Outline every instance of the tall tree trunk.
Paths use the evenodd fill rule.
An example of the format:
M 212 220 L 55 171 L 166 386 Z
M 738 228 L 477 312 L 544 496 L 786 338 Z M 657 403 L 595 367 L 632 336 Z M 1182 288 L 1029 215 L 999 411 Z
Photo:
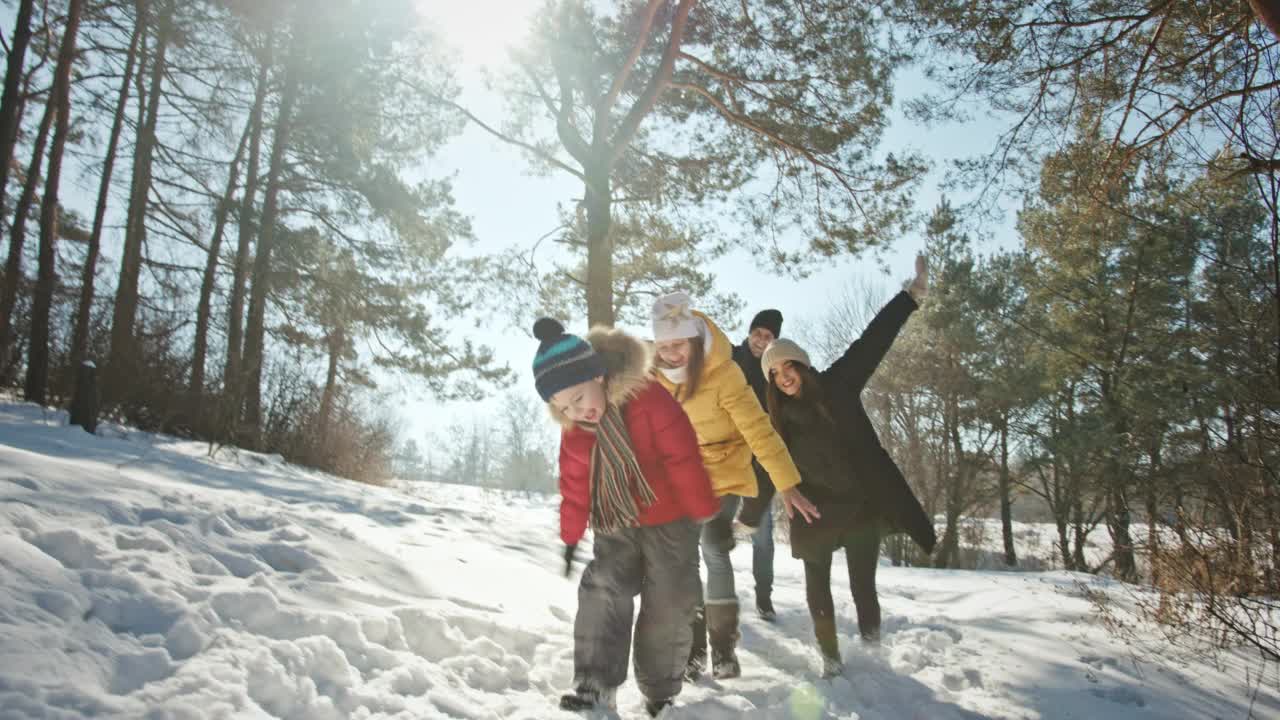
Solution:
M 263 110 L 268 87 L 270 60 L 270 34 L 268 33 L 260 63 L 253 106 L 250 116 L 250 128 L 249 155 L 245 186 L 239 215 L 237 252 L 234 259 L 229 303 L 226 360 L 224 370 L 224 388 L 225 402 L 230 411 L 224 420 L 237 421 L 241 407 L 244 382 L 242 367 L 243 320 L 249 254 L 255 228 L 253 217 L 259 182 L 259 168 L 261 144 L 263 132 Z
M 945 402 L 943 444 L 951 458 L 947 465 L 947 474 L 943 476 L 945 484 L 945 514 L 946 524 L 940 549 L 937 556 L 935 566 L 939 568 L 954 568 L 957 564 L 959 533 L 958 523 L 963 505 L 963 500 L 961 496 L 964 470 L 964 460 L 958 441 L 957 414 L 955 410 L 954 397 L 948 397 Z
M 143 33 L 143 18 L 138 18 L 132 34 L 108 142 L 85 263 L 82 272 L 81 292 L 75 318 L 71 351 L 71 369 L 76 370 L 87 355 L 88 329 L 95 290 L 96 270 L 100 254 L 101 240 L 120 135 L 122 131 L 140 38 Z
M 1056 446 L 1052 451 L 1051 467 L 1052 477 L 1052 492 L 1053 502 L 1051 507 L 1058 531 L 1059 549 L 1064 569 L 1069 570 L 1076 569 L 1070 546 L 1069 529 L 1072 508 L 1061 456 Z M 1051 418 L 1050 437 L 1057 441 L 1060 425 L 1059 409 L 1056 403 Z
M 70 90 L 71 72 L 76 56 L 75 44 L 84 0 L 70 0 L 64 34 L 60 47 L 50 100 L 57 105 L 56 125 L 49 156 L 44 195 L 42 199 L 38 272 L 33 301 L 27 373 L 24 396 L 27 401 L 41 404 L 45 404 L 49 371 L 49 321 L 56 278 L 56 260 L 55 247 L 58 229 L 58 193 L 63 152 L 70 129 Z
M 953 568 L 958 568 L 958 547 L 959 543 L 958 528 L 959 513 L 955 511 L 949 498 L 945 515 L 946 523 L 943 537 L 936 561 L 935 567 L 942 569 Z M 952 490 L 948 490 L 949 495 Z
M 229 212 L 238 183 L 239 170 L 251 129 L 248 123 L 230 165 L 226 190 L 219 202 L 215 214 L 215 224 L 209 247 L 198 303 L 190 387 L 190 401 L 191 423 L 198 423 L 202 420 L 206 361 L 211 300 L 217 276 L 217 268 L 221 251 L 221 246 Z
M 1276 0 L 1249 0 L 1249 3 L 1254 12 L 1255 16 L 1270 30 L 1277 39 L 1280 39 L 1280 1 Z
M 907 414 L 904 426 L 907 447 L 906 451 L 909 476 L 918 480 L 923 488 L 928 486 L 923 484 L 928 476 L 924 445 L 921 436 L 921 413 L 918 403 L 908 396 L 905 400 L 907 408 Z M 926 493 L 922 501 L 928 521 L 933 525 L 936 513 L 936 499 L 933 493 Z M 903 541 L 906 551 L 913 555 L 917 555 L 914 544 Z M 928 567 L 932 559 L 926 555 L 920 554 L 921 563 Z
M 884 418 L 884 428 L 881 434 L 885 450 L 891 457 L 895 457 L 898 453 L 896 445 L 896 439 L 893 432 L 893 403 L 892 396 L 887 392 L 882 392 L 880 396 L 881 411 Z M 901 535 L 894 535 L 886 539 L 886 548 L 893 566 L 903 566 L 905 558 L 905 545 Z
M 1240 542 L 1236 554 L 1236 567 L 1234 571 L 1239 581 L 1237 592 L 1246 595 L 1254 594 L 1256 587 L 1256 561 L 1253 549 L 1255 541 L 1254 524 L 1251 509 L 1242 511 L 1243 525 Z
M 1059 552 L 1062 559 L 1064 569 L 1069 570 L 1074 569 L 1074 559 L 1071 552 L 1067 518 L 1057 516 L 1055 520 L 1058 536 Z
M 153 29 L 147 25 L 149 0 L 134 0 L 136 24 L 141 28 L 137 64 L 134 74 L 134 90 L 136 110 L 135 127 L 135 151 L 131 173 L 130 198 L 136 183 L 136 150 L 137 136 L 146 124 L 148 103 L 147 84 L 150 74 L 149 63 L 153 60 L 150 44 Z
M 1131 510 L 1129 506 L 1128 491 L 1120 482 L 1120 478 L 1114 478 L 1108 490 L 1108 500 L 1107 504 L 1108 524 L 1113 543 L 1114 559 L 1117 577 L 1127 582 L 1137 582 L 1136 560 L 1131 531 Z
M 1278 516 L 1275 467 L 1268 451 L 1269 442 L 1266 433 L 1265 414 L 1269 409 L 1264 405 L 1258 403 L 1250 414 L 1253 427 L 1253 443 L 1262 499 L 1262 516 L 1266 529 L 1267 542 L 1270 547 L 1270 557 L 1263 561 L 1265 592 L 1273 596 L 1280 593 L 1280 520 Z
M 1106 518 L 1113 545 L 1113 554 L 1116 576 L 1123 581 L 1132 583 L 1138 580 L 1135 554 L 1131 532 L 1131 510 L 1129 504 L 1130 473 L 1125 462 L 1117 454 L 1121 451 L 1113 445 L 1107 449 L 1104 481 L 1106 485 Z M 1110 373 L 1103 373 L 1101 380 L 1101 392 L 1113 438 L 1124 438 L 1129 430 L 1127 419 L 1119 407 L 1115 394 L 1117 390 L 1115 380 Z
M 1273 369 L 1275 374 L 1274 381 L 1276 387 L 1280 389 L 1280 217 L 1277 217 L 1277 211 L 1280 207 L 1280 180 L 1274 172 L 1267 176 L 1266 203 L 1272 210 L 1268 230 L 1270 249 L 1269 267 L 1270 277 L 1270 286 L 1268 290 L 1272 296 L 1274 323 L 1274 346 Z M 1190 325 L 1190 302 L 1188 298 L 1186 315 L 1188 316 L 1187 325 Z M 1280 6 L 1280 0 L 1272 0 L 1271 6 Z
M 1086 573 L 1089 569 L 1084 553 L 1087 537 L 1087 533 L 1085 529 L 1085 517 L 1082 497 L 1077 493 L 1073 499 L 1072 506 L 1072 517 L 1073 541 L 1072 560 L 1075 570 Z
M 610 181 L 608 171 L 596 172 L 588 169 L 585 191 L 588 236 L 587 293 L 588 326 L 601 325 L 612 326 L 615 322 L 613 299 L 613 270 L 612 266 L 613 244 L 610 231 L 612 222 Z
M 271 262 L 278 212 L 278 199 L 284 172 L 283 168 L 292 122 L 292 116 L 298 90 L 297 64 L 299 39 L 294 37 L 294 48 L 286 67 L 286 79 L 282 94 L 273 142 L 266 187 L 257 249 L 253 265 L 252 284 L 246 330 L 243 370 L 246 377 L 245 400 L 245 423 L 252 445 L 256 447 L 260 445 L 261 421 L 261 388 L 264 359 L 266 304 L 269 292 Z
M 1017 567 L 1017 560 L 1012 523 L 1011 479 L 1009 465 L 1008 436 L 1008 413 L 1001 417 L 1000 434 L 1000 449 L 1001 457 L 1000 461 L 999 486 L 1002 532 L 1005 556 L 1005 564 L 1009 567 Z
M 103 390 L 117 395 L 140 359 L 135 334 L 136 315 L 139 302 L 139 289 L 151 180 L 151 166 L 157 141 L 156 130 L 166 64 L 166 53 L 172 31 L 170 9 L 163 6 L 154 25 L 156 29 L 154 56 L 151 60 L 145 119 L 136 141 L 132 190 L 126 221 L 125 240 L 112 320 L 109 377 Z M 138 2 L 140 17 L 145 17 L 149 10 L 148 3 Z
M 346 344 L 345 331 L 340 327 L 335 327 L 329 332 L 327 340 L 328 352 L 328 366 L 325 385 L 322 393 L 317 434 L 320 448 L 328 448 L 329 430 L 336 389 L 336 385 L 340 360 Z
M 1151 584 L 1158 587 L 1160 583 L 1161 550 L 1160 546 L 1159 499 L 1157 489 L 1161 474 L 1161 451 L 1158 444 L 1149 450 L 1149 456 L 1151 464 L 1151 476 L 1146 483 L 1145 492 L 1145 501 L 1148 526 L 1147 553 L 1149 560 L 1151 575 Z
M 1248 441 L 1248 414 L 1243 407 L 1233 407 L 1228 415 L 1232 420 L 1228 435 L 1228 442 L 1232 452 L 1234 472 L 1234 491 L 1231 496 L 1240 528 L 1239 541 L 1235 549 L 1235 567 L 1233 571 L 1239 582 L 1235 591 L 1247 595 L 1253 593 L 1256 583 L 1256 559 L 1253 549 L 1255 538 L 1255 505 L 1259 500 L 1254 490 L 1260 460 L 1250 457 L 1250 445 Z
M 1077 453 L 1073 452 L 1062 462 L 1066 479 L 1073 534 L 1072 563 L 1074 571 L 1087 572 L 1089 568 L 1084 555 L 1084 549 L 1087 533 L 1085 529 L 1084 504 L 1084 483 Z M 1065 392 L 1065 426 L 1063 430 L 1069 434 L 1078 431 L 1079 427 L 1076 422 L 1075 399 L 1075 383 L 1068 383 Z
M 1267 525 L 1267 534 L 1271 552 L 1270 562 L 1266 566 L 1265 578 L 1267 586 L 1267 592 L 1272 595 L 1280 594 L 1280 526 L 1280 519 L 1277 512 L 1277 494 L 1272 482 L 1264 478 L 1263 492 L 1264 514 Z
M 1225 526 L 1229 534 L 1232 546 L 1236 546 L 1241 540 L 1241 523 L 1237 505 L 1233 498 L 1238 498 L 1238 494 L 1233 486 L 1228 486 L 1227 482 L 1231 479 L 1231 471 L 1223 472 L 1221 467 L 1205 474 L 1207 488 L 1213 499 L 1211 506 L 1218 514 L 1216 521 Z M 1197 419 L 1199 430 L 1202 457 L 1208 458 L 1215 452 L 1212 448 L 1210 439 L 1213 431 L 1209 429 L 1207 418 L 1200 414 Z M 1234 421 L 1229 407 L 1224 407 L 1222 411 L 1223 425 L 1227 434 L 1226 446 L 1230 448 L 1234 431 Z
M 11 229 L 9 252 L 5 267 L 3 282 L 0 286 L 0 370 L 5 376 L 0 378 L 0 384 L 9 385 L 13 380 L 8 374 L 10 350 L 12 346 L 12 321 L 19 286 L 22 280 L 22 264 L 26 235 L 26 225 L 36 194 L 49 133 L 57 108 L 56 101 L 52 96 L 46 105 L 36 137 L 22 192 L 17 204 Z
M 0 97 L 0 208 L 4 205 L 9 171 L 15 152 L 22 105 L 21 83 L 24 72 L 25 54 L 31 38 L 31 20 L 35 0 L 20 0 L 9 50 L 3 93 Z
M 1050 453 L 1050 480 L 1044 480 L 1041 474 L 1041 483 L 1044 488 L 1044 496 L 1050 505 L 1050 509 L 1053 513 L 1053 524 L 1057 525 L 1057 549 L 1062 557 L 1062 569 L 1070 570 L 1073 563 L 1071 559 L 1071 544 L 1068 528 L 1071 517 L 1071 504 L 1066 495 L 1066 485 L 1062 471 L 1062 458 L 1059 452 L 1059 428 L 1061 427 L 1060 402 L 1055 399 L 1053 409 L 1048 420 L 1048 435 L 1052 442 L 1052 449 Z

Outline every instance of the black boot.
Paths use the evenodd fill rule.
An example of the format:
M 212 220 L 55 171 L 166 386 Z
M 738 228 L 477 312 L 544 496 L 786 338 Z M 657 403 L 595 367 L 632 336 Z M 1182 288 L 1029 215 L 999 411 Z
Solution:
M 666 708 L 672 705 L 672 699 L 664 699 L 660 700 L 646 700 L 646 710 L 651 717 L 657 717 Z
M 713 676 L 717 679 L 727 679 L 740 677 L 741 669 L 736 653 L 736 645 L 740 637 L 739 629 L 739 605 L 734 603 L 707 605 L 706 610 L 708 632 L 710 639 Z
M 693 640 L 684 675 L 685 680 L 692 683 L 697 681 L 705 670 L 707 662 L 707 625 L 705 613 L 705 608 L 700 605 L 696 610 L 692 626 Z
M 757 589 L 756 596 L 756 601 L 757 611 L 760 618 L 768 622 L 772 622 L 776 620 L 777 615 L 771 600 L 771 592 Z

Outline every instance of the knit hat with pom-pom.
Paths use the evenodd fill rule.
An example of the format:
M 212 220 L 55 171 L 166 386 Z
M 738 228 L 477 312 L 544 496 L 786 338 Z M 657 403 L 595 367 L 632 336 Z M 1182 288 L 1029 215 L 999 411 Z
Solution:
M 533 333 L 540 343 L 533 364 L 536 387 L 544 402 L 550 402 L 551 397 L 562 390 L 604 375 L 606 365 L 588 342 L 577 336 L 566 333 L 564 327 L 557 320 L 543 317 L 533 325 Z

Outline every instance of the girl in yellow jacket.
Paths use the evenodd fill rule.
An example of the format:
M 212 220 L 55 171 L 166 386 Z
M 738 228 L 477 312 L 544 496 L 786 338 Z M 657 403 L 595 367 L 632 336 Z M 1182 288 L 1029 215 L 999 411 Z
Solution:
M 712 670 L 717 679 L 737 677 L 741 673 L 736 651 L 739 612 L 729 551 L 733 548 L 732 523 L 742 497 L 754 497 L 759 493 L 751 462 L 753 455 L 772 478 L 790 517 L 796 511 L 811 520 L 817 518 L 817 510 L 796 488 L 801 479 L 782 439 L 777 434 L 738 365 L 732 360 L 732 344 L 707 316 L 692 310 L 689 295 L 679 292 L 659 298 L 653 309 L 653 330 L 657 353 L 656 362 L 658 381 L 680 402 L 694 427 L 703 461 L 721 505 L 719 513 L 704 525 L 700 543 L 707 570 L 704 611 L 699 612 L 693 629 L 694 641 L 685 676 L 695 681 L 705 667 L 708 630 L 710 635 Z

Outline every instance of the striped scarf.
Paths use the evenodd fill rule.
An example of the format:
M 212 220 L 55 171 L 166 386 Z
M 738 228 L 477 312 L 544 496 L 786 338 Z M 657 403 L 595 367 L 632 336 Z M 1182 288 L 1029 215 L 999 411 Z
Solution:
M 635 455 L 623 417 L 617 406 L 609 402 L 596 429 L 596 441 L 592 454 L 590 472 L 590 524 L 597 533 L 612 533 L 624 528 L 638 527 L 639 508 L 636 497 L 646 508 L 656 502 L 656 497 L 644 477 Z

